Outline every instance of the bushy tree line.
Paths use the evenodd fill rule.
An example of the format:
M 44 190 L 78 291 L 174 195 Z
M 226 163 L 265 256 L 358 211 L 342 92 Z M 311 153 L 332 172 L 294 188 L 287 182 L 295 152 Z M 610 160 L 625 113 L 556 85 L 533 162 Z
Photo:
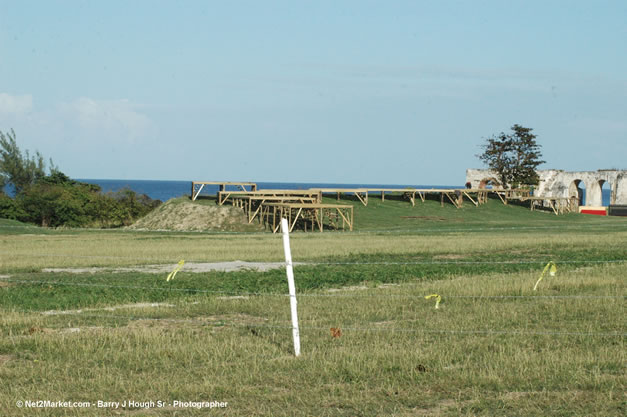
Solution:
M 130 224 L 140 217 L 146 214 L 162 202 L 140 195 L 129 189 L 125 189 L 114 193 L 102 193 L 99 186 L 80 182 L 73 180 L 63 173 L 51 161 L 48 171 L 43 158 L 38 152 L 32 157 L 28 152 L 22 153 L 17 144 L 15 132 L 12 130 L 6 134 L 0 131 L 0 217 L 38 224 L 47 227 L 67 226 L 72 227 L 117 227 Z M 4 192 L 5 186 L 11 187 L 14 191 L 11 197 Z

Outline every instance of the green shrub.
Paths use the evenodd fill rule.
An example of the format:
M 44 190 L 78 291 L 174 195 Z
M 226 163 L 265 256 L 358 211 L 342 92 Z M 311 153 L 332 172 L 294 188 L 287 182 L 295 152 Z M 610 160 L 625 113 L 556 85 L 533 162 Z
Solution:
M 116 227 L 129 224 L 158 206 L 162 202 L 153 200 L 145 195 L 138 195 L 130 189 L 125 189 L 115 193 L 102 194 L 99 186 L 75 181 L 59 170 L 51 161 L 48 176 L 42 154 L 37 153 L 32 158 L 28 151 L 22 153 L 17 144 L 16 133 L 12 130 L 6 134 L 0 131 L 0 218 L 31 222 L 46 227 L 57 227 L 61 226 L 78 227 L 90 226 L 105 227 Z M 14 199 L 3 193 L 5 185 L 16 194 Z
M 27 214 L 26 218 L 21 220 L 39 224 L 44 227 L 56 227 L 63 226 L 78 227 L 87 223 L 89 219 L 86 213 L 86 209 L 88 196 L 75 187 L 62 185 L 37 184 L 28 188 L 17 196 L 17 199 L 22 208 Z
M 57 171 L 44 177 L 33 185 L 21 191 L 14 200 L 4 201 L 0 203 L 0 209 L 3 217 L 39 224 L 44 227 L 57 227 L 61 226 L 76 227 L 118 227 L 131 224 L 137 219 L 145 215 L 162 202 L 150 199 L 147 195 L 138 195 L 130 189 L 125 189 L 115 193 L 102 194 L 99 186 L 79 182 L 71 179 L 61 172 Z
M 15 200 L 4 194 L 0 193 L 0 218 L 15 220 L 23 219 L 26 215 L 26 214 L 19 204 L 17 204 Z

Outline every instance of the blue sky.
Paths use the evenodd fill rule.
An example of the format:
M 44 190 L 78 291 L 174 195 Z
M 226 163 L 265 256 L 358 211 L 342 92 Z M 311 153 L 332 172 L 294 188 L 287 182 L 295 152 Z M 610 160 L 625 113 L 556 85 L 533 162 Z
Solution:
M 52 158 L 62 171 L 75 178 L 214 180 L 420 184 L 462 184 L 466 168 L 482 166 L 476 157 L 486 137 L 508 130 L 515 122 L 534 129 L 547 161 L 542 167 L 577 171 L 627 167 L 627 1 L 296 1 L 0 1 L 0 131 L 15 129 L 20 146 Z

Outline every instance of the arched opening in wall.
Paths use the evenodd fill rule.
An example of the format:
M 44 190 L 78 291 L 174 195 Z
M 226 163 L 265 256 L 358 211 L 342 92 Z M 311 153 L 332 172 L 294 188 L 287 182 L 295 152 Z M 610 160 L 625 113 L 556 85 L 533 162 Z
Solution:
M 480 189 L 484 189 L 501 188 L 499 181 L 494 178 L 485 178 L 480 181 L 479 187 Z
M 570 183 L 568 197 L 577 197 L 579 207 L 580 206 L 584 206 L 586 202 L 586 191 L 585 184 L 581 179 L 577 179 Z
M 606 207 L 613 203 L 612 199 L 611 190 L 611 184 L 610 182 L 601 180 L 599 183 L 601 188 L 602 200 L 602 206 Z

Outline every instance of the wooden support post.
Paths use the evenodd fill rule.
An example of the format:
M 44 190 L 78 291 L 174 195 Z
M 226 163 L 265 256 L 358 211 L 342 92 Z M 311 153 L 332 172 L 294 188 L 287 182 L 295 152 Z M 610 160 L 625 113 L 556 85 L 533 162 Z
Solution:
M 320 233 L 321 231 L 322 233 L 323 229 L 324 217 L 323 208 L 320 208 L 319 226 Z M 315 209 L 314 210 L 315 212 Z
M 350 208 L 351 216 L 350 214 L 351 219 L 349 220 L 348 216 L 348 212 L 345 214 L 343 213 L 341 208 L 336 208 L 337 211 L 342 219 L 343 229 L 344 231 L 344 224 L 345 222 L 349 224 L 349 227 L 352 232 L 352 215 L 353 209 L 352 207 Z
M 259 202 L 259 206 L 258 207 L 252 215 L 253 216 L 249 216 L 249 223 L 252 223 L 252 221 L 260 210 L 263 205 L 265 201 L 265 199 L 264 199 Z M 252 201 L 249 197 L 249 201 L 251 201 L 250 206 L 252 212 Z
M 223 205 L 227 200 L 230 195 L 229 193 L 226 193 L 222 191 L 218 192 L 218 203 L 219 205 Z
M 340 214 L 342 218 L 342 229 L 344 232 L 345 228 L 346 220 L 345 221 L 345 216 L 342 215 L 341 210 L 339 210 L 340 212 Z
M 292 219 L 291 213 L 292 215 L 292 211 L 293 210 L 289 209 L 290 213 L 291 224 L 290 228 L 290 232 L 292 231 L 295 226 L 297 221 L 301 214 L 303 209 L 301 208 L 299 208 L 298 212 L 297 210 L 296 216 Z
M 354 195 L 361 201 L 364 206 L 367 206 L 367 191 L 365 194 L 365 199 L 363 198 L 362 197 L 358 191 L 354 192 Z
M 550 206 L 555 214 L 558 215 L 558 213 L 554 203 L 554 200 L 549 200 L 549 202 Z
M 413 192 L 408 192 L 408 196 L 410 201 L 412 205 L 412 207 L 415 207 L 415 196 L 416 192 L 415 191 Z
M 273 209 L 273 216 L 272 227 L 273 233 L 276 233 L 276 206 L 274 206 Z
M 478 201 L 476 201 L 465 191 L 464 190 L 463 194 L 466 195 L 467 198 L 476 206 L 480 205 L 479 204 Z M 478 199 L 479 201 L 479 198 Z
M 350 207 L 350 231 L 353 231 L 354 217 L 354 212 L 353 207 Z
M 454 200 L 447 191 L 446 193 L 444 193 L 451 202 L 457 208 L 461 208 L 458 205 L 458 203 L 455 198 Z

